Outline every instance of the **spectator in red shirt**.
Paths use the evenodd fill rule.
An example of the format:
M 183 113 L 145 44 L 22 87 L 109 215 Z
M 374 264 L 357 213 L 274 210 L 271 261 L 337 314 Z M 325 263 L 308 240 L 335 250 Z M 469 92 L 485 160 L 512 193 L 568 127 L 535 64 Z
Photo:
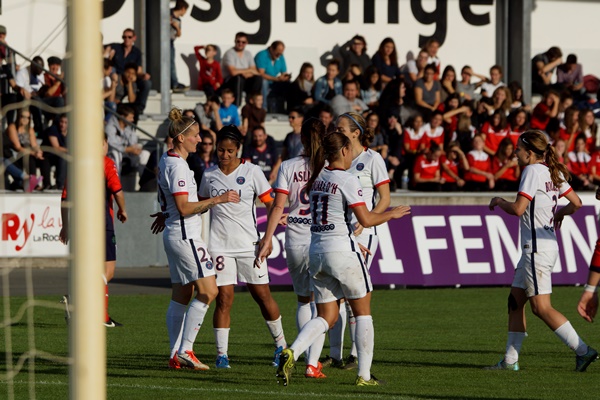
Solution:
M 514 145 L 516 148 L 520 135 L 529 129 L 528 114 L 525 109 L 521 108 L 516 111 L 511 115 L 510 120 L 510 133 L 509 135 Z
M 441 191 L 441 186 L 442 182 L 440 166 L 440 157 L 442 153 L 442 150 L 436 142 L 432 141 L 427 151 L 417 157 L 414 166 L 413 175 L 414 189 L 420 191 L 433 192 L 437 192 Z
M 484 150 L 484 138 L 480 135 L 476 135 L 473 139 L 473 149 L 467 155 L 467 160 L 469 164 L 469 170 L 465 175 L 465 190 L 475 192 L 487 191 L 493 189 L 495 185 L 495 181 L 494 176 L 491 172 L 491 157 Z
M 598 137 L 598 126 L 595 120 L 595 115 L 591 109 L 585 109 L 580 111 L 579 116 L 579 128 L 581 132 L 585 134 L 587 147 L 589 154 L 593 153 L 596 149 L 596 145 Z
M 458 142 L 450 142 L 447 147 L 447 152 L 440 157 L 440 161 L 442 182 L 442 191 L 447 192 L 454 192 L 459 190 L 465 186 L 465 180 L 461 178 L 461 169 L 463 173 L 469 170 L 469 165 L 467 159 Z
M 421 147 L 427 149 L 428 149 L 431 143 L 436 143 L 443 150 L 445 136 L 444 132 L 444 128 L 442 127 L 443 117 L 441 111 L 434 111 L 431 116 L 430 122 L 424 125 L 424 133 L 421 139 Z
M 207 97 L 214 95 L 220 88 L 223 82 L 223 78 L 220 63 L 214 59 L 217 53 L 217 46 L 210 44 L 203 46 L 195 46 L 194 49 L 196 56 L 200 66 L 200 69 L 198 77 L 198 90 L 204 91 Z M 205 57 L 199 51 L 204 48 L 205 50 Z
M 532 129 L 536 129 L 546 131 L 547 126 L 552 118 L 557 118 L 558 114 L 559 100 L 559 96 L 557 92 L 553 90 L 549 90 L 544 96 L 542 100 L 534 109 L 532 115 L 530 124 Z
M 491 117 L 490 120 L 484 123 L 480 132 L 484 140 L 484 151 L 492 156 L 497 152 L 500 142 L 505 138 L 509 136 L 510 131 L 505 114 L 502 110 L 496 110 Z
M 568 153 L 574 151 L 576 138 L 581 134 L 579 127 L 579 110 L 571 105 L 565 112 L 565 127 L 560 129 L 559 134 L 559 138 L 566 142 L 566 147 Z
M 494 174 L 495 184 L 495 189 L 501 191 L 518 191 L 520 175 L 521 171 L 514 153 L 515 147 L 510 137 L 506 137 L 499 144 L 498 150 L 492 159 L 492 173 Z
M 595 185 L 599 185 L 600 183 L 600 149 L 598 149 L 592 153 L 591 158 L 591 159 L 588 165 L 589 169 L 589 174 L 592 181 Z
M 591 160 L 591 156 L 586 152 L 586 140 L 585 135 L 581 134 L 575 139 L 575 150 L 568 152 L 568 162 L 567 166 L 572 176 L 572 180 L 570 183 L 574 190 L 594 190 L 595 188 L 592 182 L 593 178 L 590 174 L 589 164 Z
M 553 144 L 557 158 L 558 162 L 563 163 L 561 164 L 567 165 L 568 161 L 567 153 L 566 149 L 566 145 L 565 141 L 559 138 Z

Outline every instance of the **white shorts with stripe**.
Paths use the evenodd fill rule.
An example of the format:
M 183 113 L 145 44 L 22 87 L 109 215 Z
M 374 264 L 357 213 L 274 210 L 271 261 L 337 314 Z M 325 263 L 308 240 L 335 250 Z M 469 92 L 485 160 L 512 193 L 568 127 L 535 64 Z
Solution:
M 379 240 L 377 235 L 371 234 L 362 234 L 356 237 L 357 242 L 367 248 L 368 248 L 371 253 L 369 256 L 368 252 L 364 258 L 367 270 L 370 270 L 373 259 L 378 248 L 378 244 Z
M 179 283 L 184 285 L 202 278 L 215 275 L 215 269 L 206 245 L 200 237 L 181 240 L 168 240 L 163 235 L 163 242 L 169 265 L 170 275 L 172 283 Z
M 255 267 L 255 253 L 252 252 L 226 256 L 215 254 L 213 256 L 213 262 L 217 277 L 217 286 L 236 285 L 238 281 L 251 284 L 267 284 L 270 282 L 266 260 L 260 265 L 260 268 Z
M 548 294 L 552 294 L 552 282 L 551 277 L 552 271 L 556 263 L 558 256 L 558 251 L 546 250 L 544 252 L 532 253 L 523 253 L 515 271 L 512 287 L 524 289 L 527 297 L 532 297 L 537 295 Z
M 309 269 L 309 249 L 310 245 L 306 245 L 304 246 L 286 246 L 285 250 L 286 252 L 286 259 L 295 294 L 295 295 L 309 297 L 312 290 L 312 286 Z
M 370 277 L 361 254 L 356 252 L 346 251 L 344 252 L 310 253 L 310 273 L 313 280 L 314 294 L 316 303 L 325 303 L 335 301 L 342 298 L 353 299 L 359 299 L 366 296 L 366 294 L 373 290 Z

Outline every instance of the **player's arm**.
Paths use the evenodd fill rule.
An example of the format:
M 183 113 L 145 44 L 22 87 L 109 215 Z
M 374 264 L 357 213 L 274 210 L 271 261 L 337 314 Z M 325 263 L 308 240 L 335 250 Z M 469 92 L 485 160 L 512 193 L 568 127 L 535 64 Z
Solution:
M 510 202 L 500 197 L 493 197 L 489 205 L 489 209 L 493 211 L 496 206 L 500 207 L 504 211 L 509 214 L 519 216 L 523 215 L 528 206 L 531 201 L 527 197 L 520 193 L 519 193 L 515 202 Z
M 238 203 L 240 199 L 239 195 L 236 191 L 230 190 L 219 196 L 196 202 L 188 202 L 187 193 L 184 195 L 175 195 L 174 198 L 176 207 L 181 216 L 188 216 L 196 214 L 201 214 L 208 211 L 216 205 L 231 202 Z
M 67 245 L 69 240 L 69 210 L 67 206 L 65 201 L 61 201 L 61 213 L 62 225 L 61 230 L 59 234 L 59 239 L 61 243 Z
M 368 228 L 374 226 L 380 225 L 392 219 L 397 219 L 402 217 L 405 215 L 410 214 L 410 206 L 398 206 L 388 211 L 381 213 L 369 212 L 365 204 L 363 203 L 353 207 L 350 206 L 356 216 L 359 223 L 364 227 Z
M 269 256 L 272 250 L 272 239 L 278 224 L 284 212 L 285 203 L 287 199 L 287 193 L 277 192 L 274 201 L 267 204 L 272 204 L 268 214 L 267 227 L 266 231 L 260 242 L 259 251 L 257 258 L 261 264 L 268 256 Z
M 574 214 L 582 205 L 581 200 L 577 194 L 571 189 L 569 189 L 564 196 L 569 202 L 566 206 L 557 211 L 554 216 L 554 225 L 555 229 L 560 229 L 564 216 Z
M 118 209 L 117 213 L 117 217 L 122 223 L 126 222 L 127 218 L 128 218 L 126 210 L 125 199 L 124 195 L 122 190 L 114 194 L 115 202 L 117 203 Z

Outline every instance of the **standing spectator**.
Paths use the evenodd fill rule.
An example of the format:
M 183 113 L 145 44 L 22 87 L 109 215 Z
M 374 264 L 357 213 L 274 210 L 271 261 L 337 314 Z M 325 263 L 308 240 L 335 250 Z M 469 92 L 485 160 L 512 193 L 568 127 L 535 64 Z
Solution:
M 342 94 L 342 82 L 338 77 L 340 70 L 340 61 L 333 59 L 328 62 L 326 69 L 326 74 L 315 81 L 314 90 L 314 101 L 326 104 L 330 104 L 330 101 L 337 95 Z
M 37 169 L 43 161 L 45 156 L 43 152 L 37 144 L 35 132 L 31 123 L 31 114 L 28 108 L 21 108 L 17 110 L 17 120 L 8 124 L 6 138 L 12 150 L 18 154 L 14 164 L 20 170 L 28 172 L 31 181 L 38 184 L 31 189 L 43 188 L 42 184 L 43 178 L 49 181 L 49 177 L 42 177 L 42 179 L 31 179 L 37 176 Z
M 28 66 L 24 68 L 22 67 L 16 72 L 15 79 L 15 83 L 23 91 L 28 93 L 22 97 L 34 100 L 44 101 L 39 97 L 39 93 L 45 82 L 45 78 L 43 70 L 44 65 L 44 61 L 41 56 L 37 56 L 32 59 L 33 62 Z M 32 105 L 30 108 L 33 120 L 34 128 L 37 132 L 42 132 L 44 128 L 42 118 L 42 114 L 40 109 Z M 52 103 L 51 99 L 48 103 Z
M 565 127 L 560 129 L 558 137 L 565 141 L 567 152 L 571 152 L 575 150 L 575 144 L 576 140 L 582 132 L 581 131 L 579 125 L 579 110 L 571 105 L 565 112 Z M 590 138 L 590 145 L 591 143 L 591 136 Z
M 262 170 L 266 178 L 270 184 L 273 184 L 277 176 L 277 172 L 273 168 L 277 162 L 278 158 L 277 150 L 275 146 L 273 138 L 266 134 L 264 127 L 260 126 L 256 126 L 250 133 L 252 140 L 249 146 L 245 146 L 243 150 L 242 158 L 247 160 L 256 165 Z
M 574 150 L 568 152 L 568 162 L 567 166 L 572 178 L 570 183 L 574 190 L 594 190 L 593 182 L 593 178 L 590 174 L 590 170 L 589 165 L 591 161 L 591 157 L 586 150 L 586 140 L 585 135 L 581 134 L 576 138 L 575 143 Z
M 135 107 L 136 116 L 142 114 L 146 106 L 147 101 L 152 84 L 150 80 L 151 78 L 150 74 L 144 72 L 142 66 L 142 54 L 139 48 L 134 45 L 137 38 L 134 30 L 130 28 L 126 28 L 122 34 L 123 43 L 114 43 L 110 45 L 112 52 L 114 49 L 114 57 L 112 58 L 117 74 L 122 75 L 124 72 L 126 64 L 133 63 L 137 66 L 137 75 L 136 84 L 138 88 L 138 95 L 136 96 Z
M 566 59 L 566 63 L 562 64 L 557 67 L 557 84 L 561 85 L 566 89 L 570 91 L 576 101 L 586 99 L 585 90 L 583 87 L 583 78 L 582 65 L 577 63 L 577 56 L 574 54 L 569 54 Z
M 260 127 L 265 128 L 266 111 L 263 107 L 264 96 L 260 93 L 254 93 L 249 96 L 247 104 L 242 108 L 241 113 L 242 118 L 241 131 L 246 138 L 244 145 L 245 146 L 252 141 L 252 133 L 255 128 Z
M 289 87 L 289 83 L 291 76 L 287 71 L 287 67 L 284 55 L 285 46 L 282 41 L 276 40 L 268 48 L 257 53 L 254 59 L 257 68 L 262 79 L 262 93 L 266 106 L 267 112 L 280 112 L 283 108 L 284 95 Z
M 469 170 L 465 175 L 465 191 L 476 192 L 487 191 L 493 189 L 495 184 L 494 176 L 491 172 L 491 157 L 484 150 L 484 138 L 477 134 L 473 139 L 472 144 L 473 149 L 467 154 L 467 159 L 469 166 Z
M 480 132 L 481 136 L 484 140 L 484 151 L 491 156 L 495 155 L 502 140 L 509 136 L 510 128 L 508 125 L 506 117 L 502 110 L 496 110 L 490 118 L 488 122 L 487 120 L 483 125 Z
M 447 152 L 440 157 L 441 175 L 443 183 L 442 184 L 442 191 L 447 192 L 454 192 L 459 190 L 464 187 L 465 183 L 464 179 L 461 178 L 461 170 L 464 172 L 469 170 L 469 165 L 466 157 L 464 153 L 461 149 L 458 142 L 450 142 L 447 147 Z
M 62 59 L 52 56 L 47 59 L 49 74 L 45 74 L 45 85 L 40 89 L 42 93 L 42 101 L 47 105 L 58 108 L 65 106 L 65 100 L 66 88 L 62 81 L 64 81 L 64 73 L 61 69 L 62 65 Z M 59 113 L 44 111 L 43 114 L 45 118 L 46 125 L 48 125 Z
M 547 125 L 549 124 L 550 120 L 556 118 L 558 114 L 559 102 L 559 96 L 557 92 L 551 90 L 546 92 L 541 102 L 536 105 L 532 113 L 530 125 L 532 129 L 536 129 L 546 131 Z
M 364 74 L 361 84 L 361 97 L 371 110 L 375 109 L 378 106 L 382 88 L 380 76 L 376 68 L 372 66 L 368 67 Z
M 344 76 L 352 64 L 356 64 L 360 67 L 361 71 L 365 71 L 372 65 L 371 60 L 367 54 L 367 47 L 365 37 L 356 34 L 351 40 L 340 48 L 340 52 L 342 60 L 341 72 L 342 70 Z
M 579 128 L 586 136 L 586 140 L 588 152 L 591 154 L 595 151 L 598 146 L 598 126 L 595 120 L 594 112 L 590 109 L 585 109 L 580 111 L 579 116 Z
M 398 65 L 397 54 L 395 44 L 392 38 L 386 37 L 381 43 L 377 52 L 372 56 L 372 64 L 378 69 L 383 87 L 392 80 L 400 76 L 400 70 Z
M 176 55 L 174 41 L 181 36 L 181 20 L 189 8 L 189 4 L 184 0 L 176 0 L 174 8 L 171 9 L 170 22 L 170 49 L 171 71 L 171 89 L 175 92 L 182 92 L 187 90 L 190 88 L 178 82 L 176 67 Z
M 218 164 L 215 148 L 215 138 L 210 134 L 205 131 L 201 133 L 202 141 L 197 146 L 195 152 L 189 154 L 186 160 L 190 169 L 194 174 L 194 178 L 196 182 L 201 182 L 204 172 L 208 169 Z
M 435 67 L 429 63 L 425 68 L 424 77 L 415 82 L 414 93 L 415 104 L 425 119 L 429 119 L 431 113 L 437 109 L 441 101 L 441 86 L 439 81 L 435 80 L 434 81 Z
M 331 101 L 331 106 L 333 109 L 335 117 L 348 112 L 354 112 L 363 113 L 369 109 L 368 105 L 361 99 L 359 97 L 359 87 L 357 81 L 346 81 L 343 86 L 343 94 L 336 95 Z
M 142 146 L 138 144 L 138 139 L 134 128 L 128 123 L 133 123 L 135 112 L 131 106 L 124 104 L 120 104 L 117 108 L 117 115 L 126 120 L 119 119 L 116 115 L 112 115 L 105 128 L 109 148 L 108 157 L 113 160 L 121 177 L 130 173 L 135 172 L 135 169 L 139 163 L 139 156 L 142 150 Z
M 510 133 L 509 135 L 515 147 L 516 148 L 520 135 L 529 129 L 528 117 L 528 113 L 523 109 L 519 109 L 511 114 L 509 126 L 510 126 Z
M 224 88 L 222 92 L 222 102 L 219 108 L 219 114 L 221 122 L 224 125 L 222 126 L 233 125 L 237 127 L 241 126 L 241 123 L 239 115 L 238 107 L 234 104 L 235 100 L 234 94 L 232 90 L 228 88 Z
M 461 98 L 461 101 L 468 100 L 478 100 L 482 96 L 474 91 L 479 87 L 485 82 L 487 78 L 482 75 L 474 73 L 471 67 L 465 64 L 461 71 L 461 80 L 457 82 L 456 86 L 456 90 L 459 94 Z M 472 75 L 480 79 L 480 81 L 476 83 L 471 83 Z
M 224 81 L 223 87 L 232 90 L 235 96 L 236 106 L 241 105 L 242 92 L 250 93 L 261 92 L 262 86 L 262 79 L 255 63 L 253 56 L 249 51 L 245 50 L 248 43 L 248 36 L 243 32 L 238 32 L 235 37 L 235 46 L 224 53 L 222 60 L 222 69 Z
M 515 156 L 515 147 L 511 139 L 507 137 L 502 140 L 499 145 L 496 153 L 492 159 L 492 173 L 494 174 L 495 184 L 495 189 L 499 191 L 514 191 L 518 190 L 519 182 L 521 171 L 520 167 Z
M 440 192 L 442 183 L 440 165 L 440 158 L 442 151 L 436 142 L 432 141 L 425 152 L 424 154 L 419 155 L 416 159 L 413 172 L 414 189 L 419 191 L 434 192 Z
M 207 98 L 215 95 L 223 83 L 223 78 L 220 63 L 214 59 L 217 54 L 217 46 L 210 44 L 203 46 L 195 46 L 194 49 L 197 59 L 200 65 L 197 87 L 198 90 L 204 91 Z M 204 48 L 205 50 L 205 57 L 199 51 Z
M 484 97 L 492 97 L 497 88 L 504 86 L 506 84 L 502 82 L 502 78 L 503 74 L 502 67 L 498 65 L 495 65 L 490 68 L 490 78 L 485 81 L 481 86 L 481 95 Z
M 315 83 L 314 76 L 314 67 L 309 63 L 306 62 L 301 65 L 300 71 L 297 77 L 290 86 L 287 96 L 287 106 L 289 110 L 299 107 L 308 107 L 314 103 L 312 92 Z
M 440 42 L 434 38 L 428 39 L 423 48 L 427 53 L 428 57 L 427 64 L 432 64 L 435 66 L 436 70 L 435 78 L 434 79 L 438 80 L 440 75 L 441 69 L 441 63 L 439 58 L 437 55 L 440 46 Z
M 551 88 L 551 80 L 554 69 L 562 63 L 562 50 L 558 47 L 552 47 L 544 53 L 536 55 L 532 60 L 532 65 L 531 69 L 532 73 L 532 94 L 543 94 Z
M 46 181 L 44 185 L 44 189 L 55 189 L 62 190 L 66 181 L 67 171 L 67 162 L 66 157 L 68 153 L 67 143 L 68 123 L 68 119 L 66 114 L 60 114 L 53 124 L 49 127 L 44 135 L 44 140 L 41 144 L 53 150 L 44 153 L 44 159 L 42 163 L 43 170 L 42 175 L 46 177 Z M 55 185 L 51 185 L 50 178 L 50 170 L 51 166 L 55 166 Z
M 440 81 L 442 89 L 441 94 L 441 102 L 445 102 L 448 97 L 456 93 L 456 87 L 457 83 L 456 74 L 454 67 L 450 65 L 445 67 L 441 77 L 441 81 Z

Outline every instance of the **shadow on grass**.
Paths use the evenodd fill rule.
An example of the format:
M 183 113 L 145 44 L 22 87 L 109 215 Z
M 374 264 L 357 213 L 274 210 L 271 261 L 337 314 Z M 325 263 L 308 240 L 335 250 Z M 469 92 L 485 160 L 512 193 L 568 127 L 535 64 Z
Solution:
M 111 284 L 118 284 L 134 286 L 152 287 L 163 288 L 171 288 L 171 283 L 169 277 L 163 278 L 141 278 L 137 277 L 127 278 L 118 278 L 116 277 L 111 280 Z

